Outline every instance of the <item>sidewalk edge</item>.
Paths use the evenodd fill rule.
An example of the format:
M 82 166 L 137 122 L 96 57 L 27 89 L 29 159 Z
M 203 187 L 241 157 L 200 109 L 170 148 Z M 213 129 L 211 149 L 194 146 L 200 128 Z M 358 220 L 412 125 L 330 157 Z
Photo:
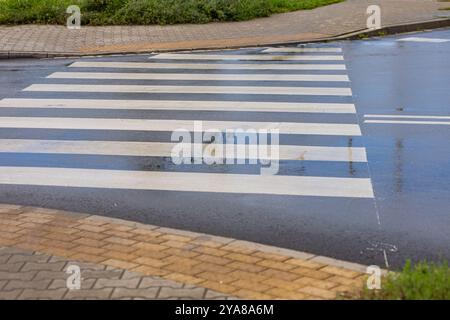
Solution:
M 362 29 L 326 38 L 315 38 L 309 40 L 280 42 L 262 42 L 257 44 L 222 46 L 188 48 L 170 49 L 160 49 L 136 51 L 90 52 L 42 52 L 0 51 L 0 59 L 31 58 L 39 59 L 52 58 L 74 58 L 96 56 L 126 55 L 139 54 L 145 54 L 163 52 L 191 51 L 196 50 L 214 50 L 233 49 L 253 47 L 276 46 L 291 46 L 309 43 L 317 43 L 344 40 L 356 40 L 371 37 L 383 36 L 418 31 L 450 27 L 450 18 L 439 19 L 394 25 L 385 26 L 375 30 Z

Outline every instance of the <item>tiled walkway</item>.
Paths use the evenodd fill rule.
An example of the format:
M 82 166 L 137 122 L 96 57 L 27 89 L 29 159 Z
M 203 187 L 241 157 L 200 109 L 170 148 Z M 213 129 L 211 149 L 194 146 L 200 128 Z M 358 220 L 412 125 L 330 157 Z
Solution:
M 297 41 L 307 41 L 321 39 L 365 29 L 367 16 L 365 11 L 369 5 L 381 5 L 383 26 L 433 20 L 445 16 L 449 12 L 437 10 L 449 5 L 435 0 L 348 0 L 344 2 L 311 10 L 292 12 L 244 22 L 215 23 L 203 25 L 143 26 L 82 27 L 81 30 L 69 30 L 63 26 L 37 26 L 33 25 L 17 26 L 0 26 L 0 57 L 13 53 L 19 53 L 82 54 L 117 53 L 132 52 L 146 52 L 154 50 L 164 50 L 210 48 L 220 48 L 259 45 Z
M 0 285 L 0 297 L 9 299 L 24 298 L 155 298 L 166 299 L 170 298 L 223 299 L 228 297 L 250 299 L 334 299 L 340 294 L 352 292 L 361 288 L 365 279 L 364 266 L 305 253 L 231 239 L 165 228 L 98 216 L 19 206 L 3 205 L 0 209 Z M 81 290 L 67 290 L 65 283 L 68 276 L 65 271 L 69 263 L 80 266 L 82 281 Z
M 146 276 L 142 274 L 126 270 L 93 263 L 87 263 L 37 252 L 9 247 L 2 247 L 0 251 L 0 299 L 229 299 L 233 297 L 204 288 L 151 276 Z M 73 274 L 66 272 L 70 266 L 78 266 L 81 272 L 80 289 L 68 289 L 67 280 Z

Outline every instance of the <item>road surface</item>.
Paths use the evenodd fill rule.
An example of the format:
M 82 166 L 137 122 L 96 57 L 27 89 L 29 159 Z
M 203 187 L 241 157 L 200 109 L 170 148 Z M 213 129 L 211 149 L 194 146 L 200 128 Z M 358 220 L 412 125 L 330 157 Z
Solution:
M 0 203 L 21 204 L 85 212 L 270 244 L 361 263 L 399 268 L 406 260 L 450 258 L 450 40 L 450 29 L 378 39 L 307 45 L 301 48 L 261 48 L 226 51 L 45 60 L 0 60 Z M 192 132 L 194 120 L 202 121 L 204 128 L 280 129 L 280 163 L 277 175 L 261 175 L 261 164 L 174 164 L 170 156 L 172 131 L 183 127 Z

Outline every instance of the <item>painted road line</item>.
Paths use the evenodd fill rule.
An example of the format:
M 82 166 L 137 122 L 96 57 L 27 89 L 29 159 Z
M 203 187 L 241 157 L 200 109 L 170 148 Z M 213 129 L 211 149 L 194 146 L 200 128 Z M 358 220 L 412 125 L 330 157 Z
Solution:
M 355 105 L 342 103 L 298 103 L 278 102 L 274 103 L 270 102 L 254 102 L 214 101 L 198 101 L 182 100 L 178 101 L 174 100 L 111 100 L 83 99 L 25 99 L 15 98 L 0 100 L 0 107 L 13 108 L 59 108 L 64 109 L 68 108 L 87 109 L 146 110 L 174 110 L 217 111 L 269 112 L 293 112 L 316 113 L 340 113 L 351 114 L 356 113 Z
M 306 74 L 296 75 L 275 74 L 271 75 L 249 74 L 208 74 L 164 73 L 102 73 L 80 72 L 55 72 L 46 78 L 59 79 L 92 79 L 135 80 L 177 80 L 220 81 L 327 81 L 334 82 L 338 81 L 343 82 L 348 82 L 349 80 L 348 75 L 310 75 Z
M 336 47 L 329 47 L 317 48 L 297 47 L 274 47 L 263 50 L 262 52 L 267 53 L 312 53 L 316 52 L 323 53 L 321 52 L 328 53 L 341 53 L 343 49 Z
M 384 115 L 372 114 L 368 114 L 363 116 L 366 118 L 383 118 L 402 119 L 446 119 L 450 120 L 450 116 L 439 116 L 419 115 Z
M 429 38 L 422 37 L 410 37 L 406 38 L 403 38 L 396 41 L 418 42 L 422 42 L 435 43 L 440 43 L 449 42 L 450 40 L 450 39 Z
M 220 63 L 216 63 L 210 64 L 206 63 L 153 63 L 147 62 L 143 63 L 133 62 L 97 62 L 79 61 L 72 64 L 68 67 L 75 68 L 117 68 L 140 69 L 178 69 L 211 70 L 346 70 L 346 66 L 343 64 L 272 64 L 266 63 L 262 64 L 246 64 L 228 63 L 224 64 Z
M 44 140 L 22 139 L 0 139 L 0 152 L 5 153 L 73 154 L 94 155 L 129 156 L 164 157 L 171 157 L 173 148 L 179 143 L 144 142 L 100 141 Z M 366 153 L 365 148 L 357 147 L 332 147 L 309 146 L 279 145 L 279 160 L 325 161 L 367 162 Z M 247 157 L 247 159 L 256 159 L 258 152 L 258 145 L 245 145 Z M 228 158 L 237 159 L 233 151 Z M 211 144 L 205 144 L 200 148 L 211 147 Z M 194 144 L 195 149 L 199 144 Z M 267 146 L 268 150 L 270 150 L 270 146 Z M 236 146 L 244 146 L 236 144 Z
M 247 60 L 260 61 L 342 61 L 344 60 L 343 56 L 339 55 L 271 55 L 263 55 L 259 54 L 251 55 L 235 55 L 201 54 L 176 54 L 164 53 L 162 54 L 158 54 L 154 56 L 149 57 L 149 59 L 181 60 L 230 60 L 243 61 Z
M 246 122 L 224 121 L 201 121 L 202 129 L 194 128 L 195 120 L 158 120 L 136 119 L 113 119 L 91 118 L 68 118 L 34 117 L 0 117 L 0 128 L 17 128 L 83 130 L 121 130 L 128 131 L 132 130 L 141 131 L 167 131 L 171 132 L 182 128 L 191 132 L 195 130 L 218 130 L 220 131 L 240 129 L 246 130 L 250 129 L 255 130 L 279 130 L 280 134 L 330 135 L 356 136 L 360 136 L 361 132 L 358 124 L 311 123 L 297 123 L 281 122 L 277 123 L 267 122 Z
M 312 87 L 291 87 L 235 86 L 168 86 L 160 85 L 156 86 L 144 85 L 86 85 L 64 84 L 34 84 L 23 90 L 26 91 L 57 92 L 92 92 L 97 93 L 101 92 L 108 93 L 171 93 L 194 94 L 249 94 L 272 95 L 307 95 L 352 96 L 351 88 Z
M 427 125 L 450 125 L 450 121 L 446 122 L 440 121 L 421 121 L 395 120 L 366 120 L 363 122 L 367 123 L 382 124 L 408 124 Z
M 342 178 L 268 175 L 219 174 L 205 173 L 175 172 L 140 171 L 129 171 L 85 169 L 49 168 L 21 167 L 0 167 L 0 184 L 18 185 L 50 186 L 92 188 L 175 191 L 225 193 L 252 194 L 267 194 L 280 195 L 367 198 L 374 198 L 371 181 L 367 178 Z

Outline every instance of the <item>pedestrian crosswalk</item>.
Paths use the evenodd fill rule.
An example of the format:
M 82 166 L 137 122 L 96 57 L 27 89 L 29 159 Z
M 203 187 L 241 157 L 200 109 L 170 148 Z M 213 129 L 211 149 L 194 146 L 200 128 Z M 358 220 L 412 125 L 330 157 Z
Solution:
M 280 196 L 345 198 L 373 198 L 373 189 L 366 165 L 366 151 L 362 143 L 350 86 L 341 47 L 276 47 L 233 52 L 165 53 L 137 59 L 83 59 L 51 74 L 24 89 L 17 97 L 0 100 L 0 158 L 0 185 L 137 190 L 149 190 L 178 192 L 273 195 Z M 211 166 L 193 163 L 175 167 L 169 158 L 176 142 L 170 140 L 171 133 L 182 128 L 194 133 L 199 120 L 202 124 L 201 130 L 277 130 L 280 135 L 279 158 L 282 171 L 275 175 L 258 175 L 251 164 L 226 164 Z M 165 165 L 145 165 L 136 167 L 132 159 L 142 159 L 146 163 L 158 162 Z M 52 161 L 29 164 L 43 155 Z M 203 149 L 209 147 L 206 143 L 193 146 Z M 250 150 L 257 149 L 255 144 L 244 146 Z M 117 159 L 126 164 L 116 168 Z M 57 167 L 52 165 L 61 160 Z
M 343 96 L 351 96 L 351 88 L 311 87 L 273 87 L 251 86 L 177 86 L 156 85 L 154 86 L 146 85 L 90 85 L 68 84 L 34 84 L 23 90 L 26 91 L 51 92 L 74 92 L 113 93 L 117 92 L 126 93 L 167 93 L 190 94 L 228 94 L 271 95 L 320 95 Z

